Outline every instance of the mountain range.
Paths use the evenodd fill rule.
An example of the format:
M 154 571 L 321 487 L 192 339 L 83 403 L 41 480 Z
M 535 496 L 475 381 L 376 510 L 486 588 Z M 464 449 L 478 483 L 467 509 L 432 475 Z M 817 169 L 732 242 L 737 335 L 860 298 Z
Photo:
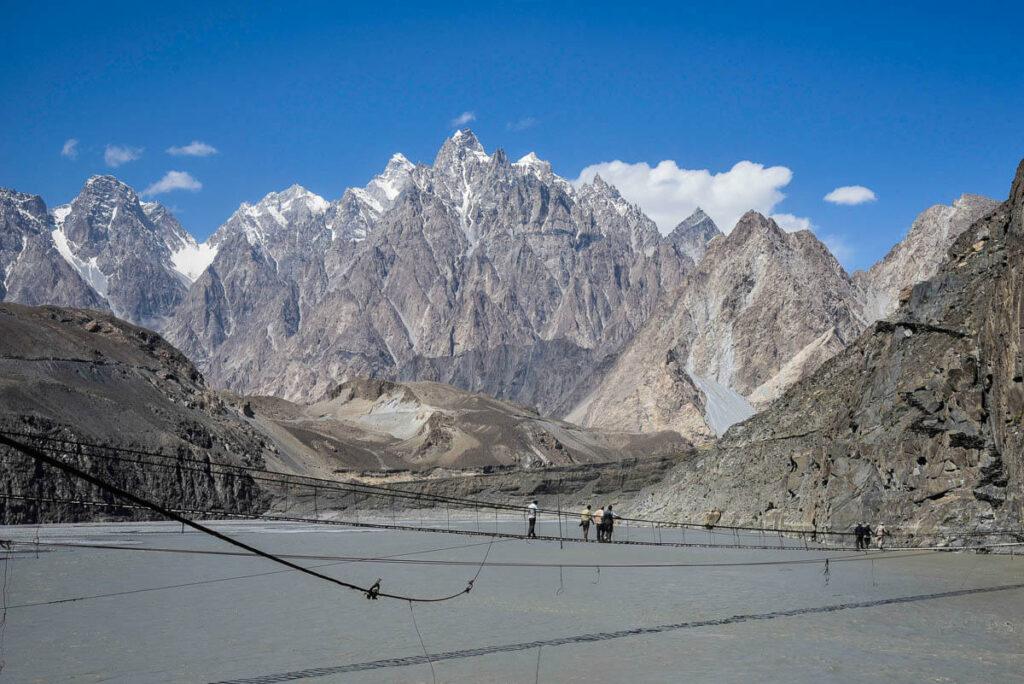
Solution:
M 158 331 L 189 357 L 215 386 L 246 394 L 268 395 L 306 404 L 321 400 L 340 383 L 361 377 L 442 383 L 532 407 L 545 416 L 568 419 L 583 426 L 632 432 L 674 430 L 692 440 L 708 440 L 765 407 L 848 345 L 875 321 L 891 315 L 911 286 L 936 274 L 946 250 L 965 229 L 998 205 L 972 194 L 925 211 L 891 253 L 866 272 L 849 275 L 811 231 L 784 232 L 772 219 L 750 212 L 726 235 L 700 210 L 663 237 L 645 214 L 601 178 L 575 186 L 532 153 L 512 163 L 500 149 L 489 154 L 468 129 L 447 139 L 429 166 L 395 154 L 378 177 L 330 202 L 297 185 L 242 206 L 204 243 L 197 243 L 165 206 L 141 200 L 131 188 L 110 176 L 91 177 L 72 203 L 48 211 L 40 197 L 0 189 L 0 293 L 5 301 L 105 309 L 130 322 Z

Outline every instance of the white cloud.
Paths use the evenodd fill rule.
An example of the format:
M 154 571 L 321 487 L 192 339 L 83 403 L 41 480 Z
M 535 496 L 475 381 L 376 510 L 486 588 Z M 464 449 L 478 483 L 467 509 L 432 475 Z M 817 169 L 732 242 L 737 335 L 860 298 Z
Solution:
M 458 128 L 477 119 L 474 111 L 465 111 L 450 121 L 450 126 L 453 128 Z
M 104 156 L 105 163 L 111 167 L 116 167 L 140 158 L 143 152 L 143 148 L 136 148 L 125 146 L 107 145 L 105 149 Z
M 856 205 L 877 200 L 875 193 L 867 187 L 858 185 L 837 187 L 822 198 L 828 202 L 841 205 Z
M 76 138 L 71 138 L 66 140 L 62 147 L 61 154 L 62 157 L 74 160 L 78 158 L 78 146 L 79 142 Z
M 814 230 L 815 227 L 809 218 L 796 216 L 788 213 L 780 213 L 769 216 L 783 229 L 788 232 L 795 232 L 803 230 Z
M 187 156 L 204 157 L 213 155 L 219 153 L 216 148 L 206 143 L 196 140 L 194 140 L 187 145 L 178 147 L 171 147 L 166 150 L 168 154 L 176 156 Z
M 168 171 L 160 180 L 152 184 L 144 190 L 142 194 L 146 196 L 150 196 L 170 192 L 176 190 L 185 190 L 196 192 L 202 188 L 202 184 L 188 173 L 180 171 Z
M 663 233 L 667 233 L 700 206 L 725 233 L 731 232 L 739 218 L 747 211 L 752 209 L 768 215 L 785 196 L 781 191 L 792 179 L 792 172 L 784 166 L 768 166 L 748 161 L 740 161 L 727 171 L 714 174 L 707 170 L 682 169 L 673 160 L 664 160 L 653 168 L 646 163 L 631 164 L 619 161 L 604 162 L 586 167 L 581 172 L 575 183 L 591 182 L 597 174 L 617 188 L 626 199 L 639 205 L 645 213 L 653 219 Z
M 514 131 L 520 131 L 525 130 L 534 126 L 539 122 L 535 117 L 527 116 L 512 122 L 508 122 L 506 126 L 507 130 Z

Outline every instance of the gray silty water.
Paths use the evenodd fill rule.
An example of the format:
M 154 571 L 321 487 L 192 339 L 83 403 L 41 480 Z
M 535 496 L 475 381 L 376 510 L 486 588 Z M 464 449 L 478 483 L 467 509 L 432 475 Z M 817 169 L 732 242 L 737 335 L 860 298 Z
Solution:
M 778 612 L 1024 583 L 1024 562 L 1019 557 L 915 552 L 871 560 L 832 561 L 827 585 L 822 563 L 723 567 L 613 568 L 614 564 L 721 563 L 850 558 L 849 552 L 666 548 L 501 540 L 490 547 L 489 562 L 562 563 L 589 567 L 484 567 L 472 593 L 445 603 L 415 605 L 415 618 L 429 654 L 444 654 L 433 664 L 439 682 L 534 682 L 539 660 L 540 682 L 658 681 L 895 681 L 1015 681 L 1024 670 L 1024 591 L 1017 589 L 785 616 Z M 233 680 L 296 681 L 306 674 L 321 682 L 432 681 L 407 602 L 374 600 L 252 557 L 53 547 L 47 551 L 14 553 L 7 561 L 9 606 L 250 575 L 258 576 L 105 598 L 9 609 L 3 641 L 6 681 L 81 682 L 187 682 Z M 301 564 L 364 586 L 382 577 L 384 590 L 419 596 L 449 595 L 462 589 L 489 547 L 482 537 L 255 522 L 217 524 L 217 528 L 274 553 L 356 557 L 400 556 L 406 560 L 450 560 L 470 563 L 460 566 L 302 559 Z M 223 543 L 169 523 L 8 527 L 0 537 L 152 548 L 230 551 Z M 761 619 L 701 626 L 692 624 L 738 615 L 761 615 Z M 640 636 L 608 633 L 672 625 Z M 521 532 L 520 521 L 502 520 L 500 529 Z M 541 521 L 540 533 L 557 533 L 557 523 Z M 475 529 L 475 521 L 452 522 Z M 651 532 L 633 529 L 634 538 Z

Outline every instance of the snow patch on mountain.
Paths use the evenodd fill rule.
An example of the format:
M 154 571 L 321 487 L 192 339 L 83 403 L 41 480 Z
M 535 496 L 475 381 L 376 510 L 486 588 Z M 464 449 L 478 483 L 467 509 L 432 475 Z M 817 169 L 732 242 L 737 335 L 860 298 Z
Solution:
M 9 277 L 11 273 L 20 260 L 25 251 L 27 244 L 27 237 L 23 234 L 21 237 L 22 244 L 19 253 L 4 270 L 3 288 L 6 291 L 8 287 Z
M 365 188 L 353 188 L 352 192 L 362 201 L 371 207 L 379 214 L 391 208 L 399 195 L 409 184 L 412 172 L 415 167 L 402 153 L 396 153 L 390 159 L 383 172 L 370 181 Z
M 108 291 L 108 275 L 103 272 L 97 264 L 97 257 L 93 257 L 86 261 L 81 259 L 74 254 L 70 243 L 62 229 L 58 228 L 51 233 L 55 246 L 61 255 L 79 274 L 87 284 L 91 287 L 102 297 L 106 300 Z
M 364 189 L 360 188 L 354 188 L 350 190 L 358 199 L 373 209 L 375 213 L 379 214 L 384 211 L 384 206 L 379 200 Z
M 218 247 L 207 242 L 197 243 L 193 240 L 186 240 L 178 250 L 171 253 L 171 260 L 173 269 L 185 277 L 190 282 L 195 282 L 199 277 L 213 261 L 217 254 Z
M 276 233 L 278 228 L 286 229 L 297 225 L 297 221 L 307 213 L 312 216 L 322 216 L 327 212 L 331 205 L 326 199 L 296 184 L 283 191 L 267 193 L 257 204 L 243 203 L 239 208 L 217 232 L 210 242 L 218 245 L 226 234 L 236 232 L 239 222 L 249 244 L 255 246 L 266 245 L 270 233 Z
M 58 228 L 62 227 L 65 219 L 70 213 L 72 209 L 71 204 L 65 204 L 55 208 L 52 213 L 55 224 Z
M 755 409 L 745 398 L 733 389 L 710 378 L 704 377 L 692 371 L 687 371 L 690 378 L 703 394 L 705 399 L 704 416 L 708 424 L 715 432 L 719 436 L 723 435 L 730 426 L 743 421 L 755 414 Z
M 322 197 L 295 183 L 284 191 L 268 193 L 259 203 L 251 208 L 257 213 L 270 213 L 274 219 L 283 225 L 288 223 L 283 214 L 298 208 L 296 204 L 305 206 L 312 214 L 322 214 L 329 208 L 329 202 Z

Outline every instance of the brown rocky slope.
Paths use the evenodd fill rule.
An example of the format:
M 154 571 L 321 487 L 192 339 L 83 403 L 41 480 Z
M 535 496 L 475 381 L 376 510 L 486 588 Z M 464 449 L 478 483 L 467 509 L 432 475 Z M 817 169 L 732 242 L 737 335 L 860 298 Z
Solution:
M 320 401 L 304 406 L 273 397 L 247 397 L 255 424 L 279 446 L 277 469 L 328 477 L 342 471 L 415 472 L 478 469 L 543 469 L 554 466 L 582 465 L 689 453 L 692 445 L 674 432 L 637 434 L 584 429 L 572 424 L 542 416 L 537 410 L 437 383 L 423 382 L 405 383 L 362 378 L 350 380 L 332 389 Z
M 219 394 L 207 388 L 201 375 L 185 357 L 156 334 L 97 311 L 51 307 L 35 308 L 8 303 L 0 304 L 0 426 L 2 430 L 103 445 L 113 445 L 219 462 L 263 467 L 270 443 L 221 400 Z M 177 462 L 174 468 L 111 460 L 109 450 L 65 446 L 73 463 L 104 479 L 173 506 L 257 512 L 268 507 L 270 499 L 248 476 L 221 473 L 207 466 Z M 41 499 L 115 502 L 108 493 L 56 472 L 7 447 L 0 447 L 0 521 L 6 523 L 51 522 L 139 516 L 124 508 L 93 507 L 37 501 Z M 28 440 L 36 446 L 55 446 L 50 441 Z M 137 460 L 169 461 L 137 456 Z

